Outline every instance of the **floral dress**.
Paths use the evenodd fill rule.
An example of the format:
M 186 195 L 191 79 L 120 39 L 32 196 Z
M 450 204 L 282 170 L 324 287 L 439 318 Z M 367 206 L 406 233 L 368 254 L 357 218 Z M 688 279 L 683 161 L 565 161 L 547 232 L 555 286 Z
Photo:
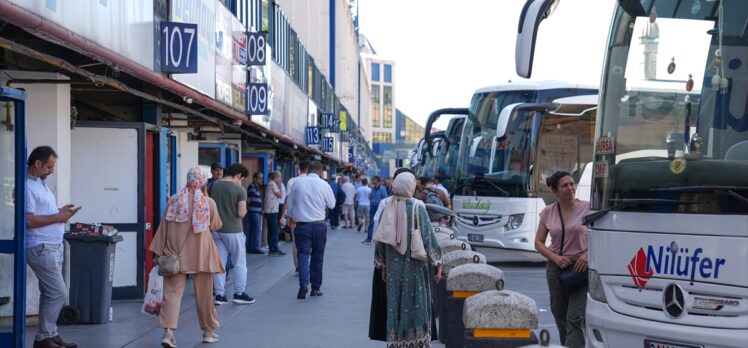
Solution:
M 418 217 L 424 246 L 430 261 L 419 261 L 411 258 L 410 239 L 407 252 L 403 256 L 394 248 L 388 244 L 377 243 L 375 254 L 375 261 L 378 266 L 385 266 L 387 295 L 387 321 L 386 340 L 387 348 L 416 348 L 431 347 L 432 301 L 431 289 L 432 275 L 428 264 L 435 265 L 441 263 L 441 250 L 424 206 L 419 204 Z M 413 200 L 406 202 L 408 226 L 410 232 L 413 225 Z

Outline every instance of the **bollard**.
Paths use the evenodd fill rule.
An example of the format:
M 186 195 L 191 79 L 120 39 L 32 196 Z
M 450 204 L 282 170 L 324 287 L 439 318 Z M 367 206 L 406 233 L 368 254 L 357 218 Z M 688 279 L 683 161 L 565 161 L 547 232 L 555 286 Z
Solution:
M 435 233 L 442 233 L 450 235 L 450 234 L 454 234 L 454 231 L 451 229 L 447 227 L 443 226 L 434 226 L 433 229 Z
M 454 234 L 448 233 L 438 232 L 434 234 L 436 234 L 438 242 L 439 241 L 452 239 L 456 239 L 455 238 Z
M 442 278 L 447 279 L 452 269 L 458 266 L 474 263 L 486 264 L 486 259 L 484 255 L 468 250 L 457 250 L 442 256 L 444 277 Z M 446 288 L 446 280 L 438 283 L 438 289 L 439 293 L 435 298 L 438 300 L 435 302 L 436 310 L 439 314 L 439 327 L 440 333 L 439 338 L 441 342 L 446 343 L 445 335 L 441 333 L 445 326 L 445 322 L 442 318 L 445 310 L 444 306 L 448 295 Z
M 464 344 L 463 308 L 465 299 L 481 292 L 494 289 L 503 289 L 504 283 L 504 273 L 499 269 L 487 264 L 474 263 L 472 264 L 466 264 L 453 268 L 448 275 L 446 284 L 447 296 L 444 302 L 444 310 L 440 319 L 440 335 L 447 348 L 462 348 Z
M 464 308 L 463 323 L 466 329 L 464 333 L 465 337 L 465 348 L 508 347 L 515 347 L 532 344 L 537 344 L 538 340 L 532 329 L 536 329 L 538 325 L 538 310 L 535 301 L 524 295 L 513 291 L 505 290 L 489 290 L 470 297 L 465 300 Z
M 455 239 L 446 239 L 438 241 L 439 243 L 443 256 L 451 252 L 459 250 L 471 250 L 470 245 L 466 242 Z

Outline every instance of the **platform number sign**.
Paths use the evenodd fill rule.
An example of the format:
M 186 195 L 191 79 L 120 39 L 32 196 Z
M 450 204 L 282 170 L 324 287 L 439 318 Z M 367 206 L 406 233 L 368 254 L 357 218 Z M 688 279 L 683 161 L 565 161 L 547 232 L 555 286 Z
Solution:
M 333 152 L 334 144 L 334 138 L 332 137 L 324 137 L 323 140 L 322 147 L 322 151 L 325 152 Z
M 331 113 L 323 113 L 321 114 L 322 120 L 322 128 L 325 129 L 329 130 L 331 132 L 339 132 L 339 119 L 333 116 L 335 115 Z
M 307 145 L 319 145 L 320 143 L 320 128 L 318 127 L 311 126 L 305 128 L 305 132 L 306 142 Z
M 247 100 L 245 113 L 249 115 L 269 115 L 269 110 L 268 105 L 270 101 L 268 87 L 267 83 L 247 83 Z
M 171 73 L 197 73 L 198 67 L 197 53 L 198 49 L 197 24 L 169 22 L 161 22 L 160 65 L 162 72 Z
M 257 65 L 265 65 L 266 63 L 267 52 L 266 49 L 266 32 L 257 32 L 253 33 L 248 33 L 248 41 L 247 45 L 248 53 L 247 61 L 248 65 L 252 66 Z

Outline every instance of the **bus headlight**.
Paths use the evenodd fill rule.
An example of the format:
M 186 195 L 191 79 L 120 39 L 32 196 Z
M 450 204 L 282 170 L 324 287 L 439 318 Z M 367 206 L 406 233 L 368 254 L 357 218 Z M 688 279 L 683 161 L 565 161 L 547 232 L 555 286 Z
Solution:
M 521 225 L 523 221 L 524 215 L 524 213 L 520 214 L 516 214 L 510 215 L 508 220 L 505 226 L 507 231 L 518 229 Z
M 607 301 L 602 284 L 599 273 L 595 270 L 589 268 L 588 275 L 588 292 L 591 298 L 595 300 L 600 302 L 607 303 Z

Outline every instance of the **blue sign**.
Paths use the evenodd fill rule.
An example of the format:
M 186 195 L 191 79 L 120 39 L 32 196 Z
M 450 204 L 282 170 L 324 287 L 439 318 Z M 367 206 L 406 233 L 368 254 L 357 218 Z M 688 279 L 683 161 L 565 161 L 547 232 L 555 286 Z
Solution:
M 319 145 L 320 143 L 320 128 L 318 127 L 311 126 L 305 128 L 305 132 L 306 144 L 309 145 Z
M 160 67 L 162 72 L 171 73 L 198 73 L 198 64 L 197 53 L 198 49 L 197 24 L 180 23 L 163 21 L 161 24 L 160 57 Z
M 349 146 L 348 151 L 348 162 L 350 163 L 354 163 L 355 161 L 355 155 L 354 148 L 353 146 Z
M 270 101 L 268 87 L 267 83 L 247 83 L 247 100 L 245 113 L 249 115 L 269 115 L 269 110 L 268 106 Z
M 334 138 L 332 137 L 324 137 L 323 140 L 322 147 L 322 151 L 325 152 L 333 152 L 334 144 Z
M 266 64 L 267 51 L 266 50 L 266 36 L 267 32 L 257 32 L 253 33 L 248 33 L 247 51 L 247 64 L 251 66 L 259 65 L 261 66 Z
M 322 122 L 322 128 L 330 130 L 332 132 L 340 132 L 340 123 L 339 118 L 333 116 L 335 115 L 331 113 L 323 113 L 321 114 Z

